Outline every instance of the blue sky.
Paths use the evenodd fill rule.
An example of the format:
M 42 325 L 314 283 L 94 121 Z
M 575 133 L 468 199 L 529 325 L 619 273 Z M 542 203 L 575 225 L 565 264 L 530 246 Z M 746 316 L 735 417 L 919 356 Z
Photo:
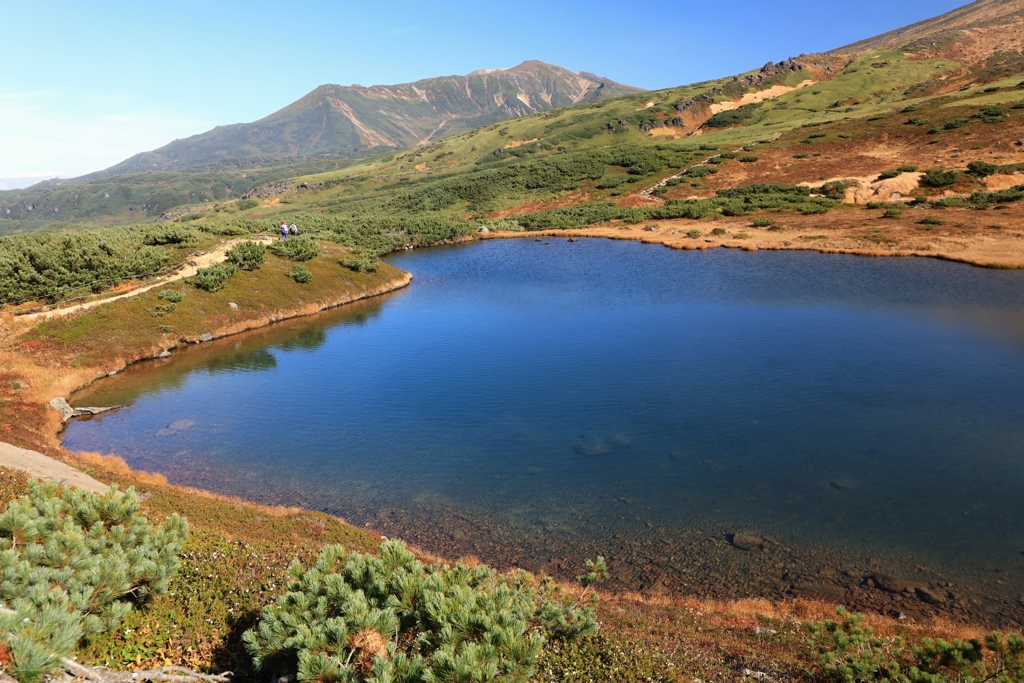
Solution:
M 437 2 L 384 2 L 165 0 L 161 2 L 0 0 L 5 37 L 0 75 L 0 189 L 25 186 L 51 176 L 70 177 L 107 167 L 129 156 L 218 125 L 258 119 L 294 101 L 322 83 L 392 84 L 486 68 L 509 67 L 528 59 L 538 59 L 647 88 L 666 87 L 738 73 L 800 53 L 827 50 L 963 6 L 964 0 L 852 0 L 842 3 L 819 0 L 677 0 L 670 2 L 519 0 L 503 3 Z

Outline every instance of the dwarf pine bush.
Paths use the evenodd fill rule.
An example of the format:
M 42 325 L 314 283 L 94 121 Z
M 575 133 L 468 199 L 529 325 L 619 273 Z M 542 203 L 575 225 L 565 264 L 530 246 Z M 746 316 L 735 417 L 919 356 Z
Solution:
M 311 282 L 313 278 L 313 273 L 300 263 L 296 263 L 290 272 L 286 273 L 286 276 L 290 278 L 299 284 L 307 284 Z
M 275 255 L 295 261 L 310 261 L 321 253 L 321 246 L 311 237 L 307 235 L 299 235 L 272 244 L 268 249 Z
M 356 272 L 376 272 L 380 266 L 380 261 L 378 257 L 371 253 L 354 253 L 351 255 L 340 259 L 339 264 L 347 268 Z
M 598 628 L 592 610 L 568 608 L 549 598 L 551 589 L 537 588 L 533 576 L 523 571 L 503 576 L 485 567 L 423 565 L 397 540 L 383 543 L 379 556 L 345 552 L 340 546 L 328 546 L 308 571 L 296 560 L 290 565 L 288 592 L 264 610 L 259 624 L 242 636 L 257 668 L 273 675 L 297 675 L 298 680 L 398 682 L 519 680 L 531 674 L 537 657 L 546 639 L 568 640 L 592 633 Z
M 233 275 L 237 269 L 233 263 L 229 262 L 223 263 L 198 269 L 194 278 L 190 282 L 197 288 L 209 292 L 214 292 L 220 290 Z
M 1024 683 L 1024 638 L 1016 634 L 1005 635 L 994 631 L 982 641 L 976 639 L 947 641 L 940 639 L 924 638 L 921 646 L 907 647 L 901 637 L 885 638 L 876 636 L 870 627 L 863 625 L 864 615 L 849 613 L 842 607 L 836 609 L 840 619 L 809 624 L 810 638 L 809 644 L 816 656 L 826 678 L 837 683 Z
M 178 565 L 178 555 L 187 534 L 187 521 L 175 514 L 160 526 L 151 526 L 140 512 L 140 502 L 133 489 L 121 492 L 113 485 L 105 495 L 31 482 L 28 495 L 11 502 L 0 518 L 0 644 L 5 643 L 9 660 L 4 669 L 22 683 L 37 681 L 60 667 L 61 660 L 70 656 L 82 638 L 114 627 L 131 609 L 133 603 L 164 593 Z
M 260 242 L 250 241 L 243 241 L 230 248 L 226 253 L 227 261 L 242 270 L 254 270 L 259 268 L 263 264 L 265 259 L 266 245 Z

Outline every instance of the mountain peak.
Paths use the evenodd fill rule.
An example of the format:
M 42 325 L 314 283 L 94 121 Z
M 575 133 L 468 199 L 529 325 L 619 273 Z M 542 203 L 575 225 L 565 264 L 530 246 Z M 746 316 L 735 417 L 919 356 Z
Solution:
M 528 60 L 510 68 L 482 69 L 463 76 L 442 76 L 404 84 L 371 86 L 324 84 L 284 108 L 253 123 L 218 126 L 212 130 L 133 157 L 91 177 L 102 177 L 149 170 L 181 170 L 218 162 L 252 159 L 281 159 L 317 155 L 362 155 L 375 148 L 412 147 L 457 132 L 515 117 L 594 100 L 641 92 L 640 88 L 625 85 L 585 72 L 576 73 L 538 60 Z

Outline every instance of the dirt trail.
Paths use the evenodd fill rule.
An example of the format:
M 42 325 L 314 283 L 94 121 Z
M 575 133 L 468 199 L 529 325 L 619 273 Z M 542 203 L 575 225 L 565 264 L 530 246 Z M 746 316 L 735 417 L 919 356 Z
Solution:
M 62 485 L 70 486 L 100 494 L 107 493 L 109 486 L 64 463 L 38 452 L 21 448 L 0 441 L 0 466 L 25 472 L 32 477 L 44 481 L 55 481 Z
M 247 238 L 230 240 L 214 250 L 190 259 L 181 270 L 162 278 L 153 281 L 130 291 L 117 295 L 73 305 L 44 311 L 17 316 L 18 320 L 29 321 L 43 321 L 91 309 L 107 303 L 140 295 L 154 288 L 164 286 L 175 281 L 194 276 L 199 268 L 217 264 L 226 260 L 226 251 L 236 244 L 243 241 L 257 241 L 266 244 L 274 243 L 274 237 L 263 237 L 252 240 Z

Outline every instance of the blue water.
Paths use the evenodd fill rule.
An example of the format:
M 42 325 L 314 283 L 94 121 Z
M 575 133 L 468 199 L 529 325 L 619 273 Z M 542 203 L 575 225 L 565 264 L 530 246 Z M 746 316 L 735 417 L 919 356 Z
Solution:
M 450 519 L 488 520 L 474 529 L 517 546 L 512 558 L 539 567 L 571 546 L 599 549 L 620 546 L 619 556 L 699 530 L 738 531 L 860 560 L 921 565 L 940 576 L 999 573 L 1002 589 L 1017 595 L 1024 586 L 1024 274 L 923 259 L 874 259 L 800 252 L 681 252 L 631 242 L 498 240 L 471 245 L 411 252 L 388 260 L 416 277 L 409 288 L 376 301 L 176 353 L 168 363 L 143 363 L 74 397 L 77 405 L 128 403 L 127 409 L 68 427 L 65 443 L 71 449 L 117 453 L 137 468 L 167 473 L 171 480 L 266 501 L 312 506 L 386 529 L 389 508 L 412 518 L 442 509 Z M 166 435 L 168 424 L 184 420 L 195 424 Z

